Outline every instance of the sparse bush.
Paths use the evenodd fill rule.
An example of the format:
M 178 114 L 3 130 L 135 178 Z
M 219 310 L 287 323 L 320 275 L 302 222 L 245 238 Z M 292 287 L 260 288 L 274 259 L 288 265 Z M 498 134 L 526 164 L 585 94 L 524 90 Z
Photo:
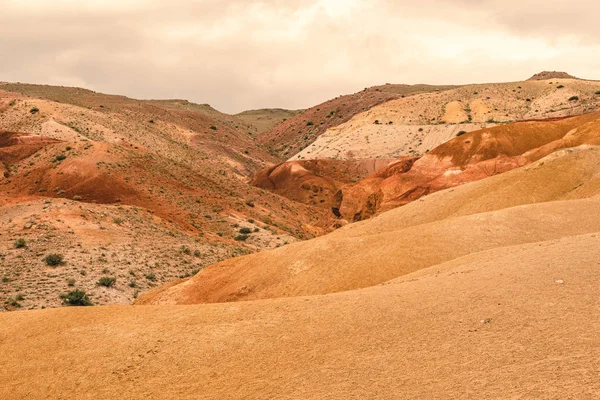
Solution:
M 44 259 L 45 263 L 49 266 L 56 266 L 61 265 L 64 261 L 63 255 L 62 254 L 52 253 L 53 254 L 48 254 Z
M 314 122 L 312 121 L 307 121 L 306 126 L 313 126 L 314 124 Z
M 66 159 L 67 158 L 66 155 L 62 154 L 60 154 L 55 157 L 54 161 L 58 162 Z
M 104 286 L 108 288 L 113 287 L 116 282 L 117 278 L 115 277 L 110 277 L 106 276 L 99 279 L 100 280 L 96 283 L 100 286 Z
M 6 305 L 11 306 L 16 308 L 20 308 L 21 306 L 17 299 L 13 298 L 8 298 L 5 302 Z
M 211 130 L 215 130 L 215 132 L 218 128 L 214 125 L 211 125 L 210 128 Z
M 35 114 L 39 112 L 39 109 L 36 107 L 34 107 L 30 109 L 30 113 L 33 114 Z
M 191 249 L 188 247 L 184 245 L 182 245 L 180 249 L 182 253 L 187 254 L 185 255 L 190 255 L 191 253 Z
M 239 233 L 242 234 L 250 234 L 252 232 L 250 228 L 244 227 L 240 229 L 239 228 Z
M 573 96 L 568 99 L 570 101 L 578 101 L 579 99 L 579 97 L 577 96 Z
M 76 279 L 69 279 L 67 282 L 67 283 L 69 287 L 73 287 L 74 286 L 76 281 L 74 280 Z
M 255 205 L 253 200 L 247 200 L 245 203 L 246 205 L 250 207 L 254 207 Z
M 234 239 L 237 241 L 246 241 L 249 237 L 249 235 L 244 234 L 241 234 L 237 235 Z
M 89 306 L 93 305 L 85 291 L 77 289 L 60 295 L 63 300 L 63 304 L 70 306 Z
M 457 136 L 461 136 L 467 133 L 466 131 L 459 131 L 456 136 L 459 137 Z
M 151 281 L 155 281 L 156 279 L 156 275 L 154 273 L 150 273 L 145 275 L 146 279 L 147 279 Z
M 561 89 L 564 88 L 564 85 L 561 85 L 557 86 L 557 89 Z
M 596 95 L 600 95 L 600 91 L 596 91 L 595 94 Z
M 26 247 L 26 240 L 22 238 L 18 238 L 14 243 L 14 247 L 17 248 L 22 248 Z

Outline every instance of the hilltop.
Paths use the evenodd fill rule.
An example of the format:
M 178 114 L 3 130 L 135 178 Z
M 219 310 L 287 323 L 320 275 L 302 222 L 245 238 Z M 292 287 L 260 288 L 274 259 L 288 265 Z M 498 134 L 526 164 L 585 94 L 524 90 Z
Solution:
M 527 80 L 538 80 L 559 79 L 579 79 L 565 72 L 557 71 L 544 71 L 535 74 L 530 78 Z

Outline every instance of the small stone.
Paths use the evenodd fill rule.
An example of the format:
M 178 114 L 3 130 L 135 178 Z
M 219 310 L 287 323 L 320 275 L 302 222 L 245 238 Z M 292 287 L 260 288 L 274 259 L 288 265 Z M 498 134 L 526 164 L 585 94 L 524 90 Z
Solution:
M 24 225 L 24 229 L 29 229 L 36 223 L 33 221 L 29 221 Z
M 564 280 L 560 279 L 558 280 L 556 280 L 555 283 L 558 284 L 564 284 Z

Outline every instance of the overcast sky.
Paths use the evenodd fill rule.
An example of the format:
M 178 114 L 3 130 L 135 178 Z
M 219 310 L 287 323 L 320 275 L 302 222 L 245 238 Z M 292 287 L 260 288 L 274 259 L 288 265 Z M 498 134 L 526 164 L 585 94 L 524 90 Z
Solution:
M 580 77 L 600 80 L 600 29 L 598 0 L 573 1 L 533 0 L 425 0 L 411 1 L 377 0 L 195 0 L 144 1 L 139 0 L 0 0 L 0 80 L 75 86 L 138 98 L 183 98 L 200 103 L 208 103 L 222 111 L 231 112 L 263 107 L 306 108 L 341 94 L 353 93 L 367 86 L 386 83 L 417 83 L 450 84 L 522 80 L 541 70 L 563 70 Z

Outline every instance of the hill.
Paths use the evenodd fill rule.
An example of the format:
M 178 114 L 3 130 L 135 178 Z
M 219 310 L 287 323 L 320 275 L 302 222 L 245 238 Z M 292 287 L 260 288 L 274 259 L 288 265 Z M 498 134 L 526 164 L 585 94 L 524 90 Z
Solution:
M 259 110 L 250 110 L 234 115 L 240 120 L 244 121 L 254 127 L 258 136 L 273 129 L 277 125 L 302 112 L 302 110 L 267 109 L 261 109 Z
M 522 82 L 467 85 L 438 92 L 417 94 L 413 96 L 387 101 L 355 115 L 346 122 L 329 128 L 303 150 L 291 156 L 289 160 L 304 159 L 355 159 L 381 157 L 388 158 L 403 156 L 420 156 L 458 135 L 485 128 L 516 121 L 555 118 L 577 115 L 600 109 L 600 82 L 574 79 L 552 78 L 543 80 L 530 80 Z
M 2 83 L 0 87 L 0 173 L 2 188 L 0 192 L 0 218 L 7 228 L 0 232 L 0 256 L 2 260 L 0 302 L 12 310 L 11 299 L 24 297 L 19 306 L 29 308 L 61 305 L 59 295 L 75 287 L 88 289 L 98 304 L 130 303 L 138 291 L 192 273 L 218 260 L 281 245 L 327 231 L 331 226 L 322 210 L 296 203 L 249 185 L 252 174 L 277 160 L 257 145 L 242 123 L 209 107 L 177 100 L 143 101 L 76 88 Z M 63 255 L 64 265 L 46 268 L 43 258 L 54 253 Z M 101 276 L 117 277 L 117 283 L 107 290 L 96 284 Z M 15 248 L 17 239 L 28 243 L 24 248 Z M 46 282 L 44 287 L 34 284 L 39 280 Z M 135 244 L 138 248 L 123 248 Z
M 275 126 L 260 136 L 260 143 L 267 147 L 271 153 L 283 160 L 291 157 L 304 149 L 330 128 L 336 127 L 348 121 L 356 115 L 373 107 L 391 100 L 407 97 L 422 93 L 435 92 L 449 89 L 454 86 L 411 85 L 391 84 L 366 88 L 360 92 L 349 95 L 344 95 L 307 109 Z
M 527 80 L 538 80 L 559 79 L 579 79 L 565 72 L 559 71 L 544 71 L 535 74 L 530 78 Z

